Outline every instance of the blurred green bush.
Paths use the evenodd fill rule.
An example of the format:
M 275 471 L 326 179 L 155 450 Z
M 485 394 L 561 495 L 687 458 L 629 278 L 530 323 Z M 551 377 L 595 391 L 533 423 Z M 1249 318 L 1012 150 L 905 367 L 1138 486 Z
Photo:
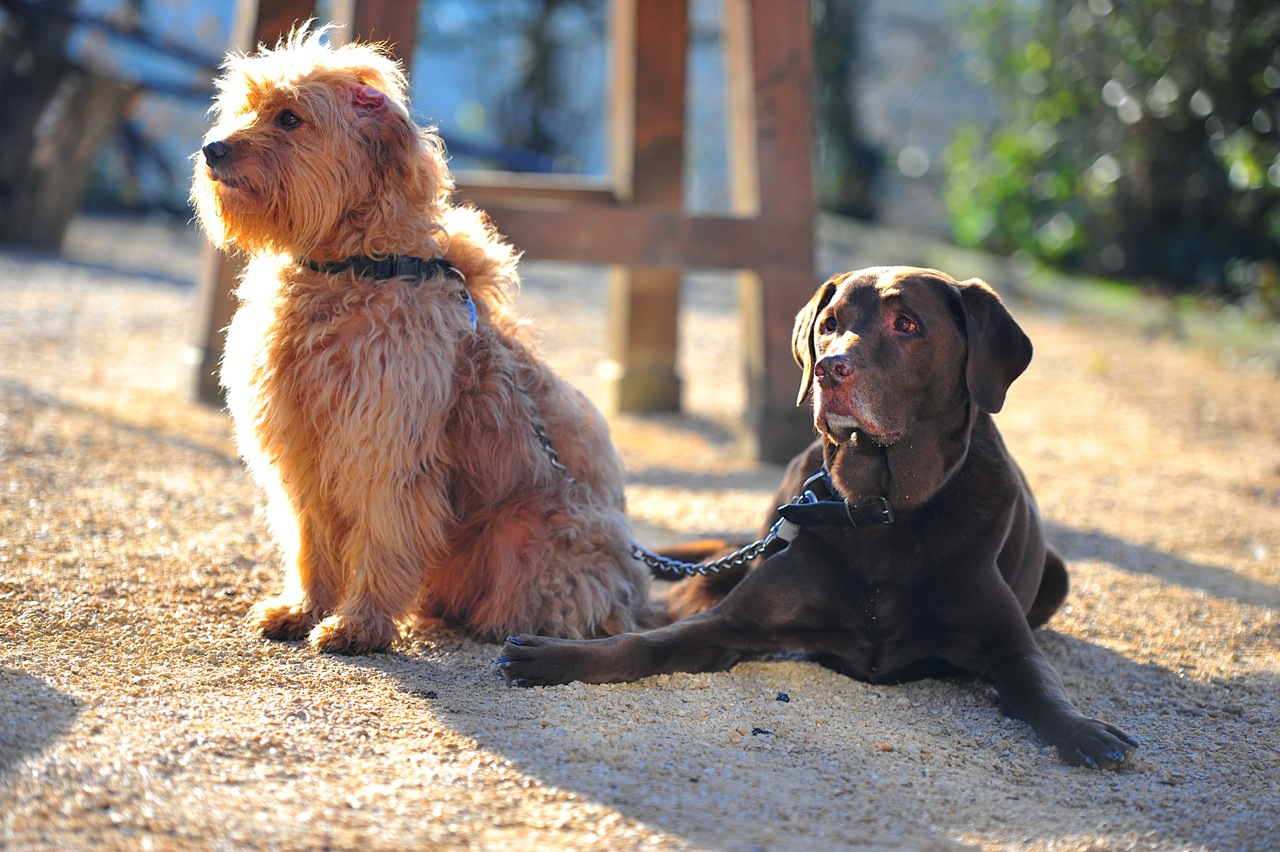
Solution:
M 965 126 L 949 147 L 945 196 L 957 242 L 1006 253 L 1023 251 L 1065 269 L 1144 283 L 1160 290 L 1222 298 L 1280 319 L 1280 3 L 1272 0 L 996 0 L 967 4 L 966 34 L 976 48 L 967 70 L 1001 96 L 1003 119 L 996 127 Z

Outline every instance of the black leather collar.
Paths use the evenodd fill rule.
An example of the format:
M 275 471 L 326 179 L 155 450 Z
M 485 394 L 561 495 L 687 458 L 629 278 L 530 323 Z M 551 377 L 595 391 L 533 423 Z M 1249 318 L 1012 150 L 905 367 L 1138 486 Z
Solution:
M 895 519 L 893 509 L 887 498 L 878 497 L 859 507 L 835 496 L 834 486 L 825 467 L 805 482 L 800 495 L 796 501 L 778 508 L 779 514 L 786 520 L 798 526 L 844 525 L 857 528 L 893 523 Z M 826 499 L 819 499 L 818 492 L 826 494 Z
M 335 261 L 318 262 L 305 258 L 298 258 L 298 263 L 318 272 L 331 273 L 354 271 L 356 275 L 381 280 L 403 277 L 420 279 L 432 277 L 438 274 L 464 279 L 463 275 L 452 263 L 441 257 L 427 259 L 406 255 L 391 255 L 381 258 L 358 255 Z
M 358 276 L 380 281 L 403 277 L 413 279 L 412 284 L 440 275 L 453 278 L 462 285 L 459 300 L 467 311 L 470 325 L 474 331 L 478 326 L 478 315 L 476 307 L 467 288 L 465 275 L 447 259 L 440 257 L 427 259 L 406 255 L 391 255 L 381 258 L 358 255 L 338 261 L 317 262 L 306 258 L 297 258 L 298 263 L 315 271 L 330 274 L 352 271 Z

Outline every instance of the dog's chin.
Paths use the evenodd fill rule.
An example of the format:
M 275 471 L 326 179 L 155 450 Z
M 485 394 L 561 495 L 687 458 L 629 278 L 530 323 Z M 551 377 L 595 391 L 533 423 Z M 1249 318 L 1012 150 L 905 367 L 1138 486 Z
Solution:
M 866 441 L 880 447 L 889 447 L 899 442 L 904 435 L 899 432 L 887 432 L 870 430 L 857 418 L 846 414 L 828 413 L 817 418 L 817 426 L 820 432 L 838 444 L 862 445 Z

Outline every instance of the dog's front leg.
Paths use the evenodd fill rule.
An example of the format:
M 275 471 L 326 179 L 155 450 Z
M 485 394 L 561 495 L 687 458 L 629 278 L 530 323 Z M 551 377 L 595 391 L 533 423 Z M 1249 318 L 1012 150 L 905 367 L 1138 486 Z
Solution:
M 1115 725 L 1085 716 L 1069 700 L 1057 672 L 1028 635 L 1029 648 L 1020 653 L 1006 657 L 988 669 L 987 674 L 998 691 L 1002 711 L 1008 716 L 1028 722 L 1046 741 L 1055 746 L 1062 759 L 1072 765 L 1103 769 L 1118 764 L 1138 745 L 1137 741 Z
M 262 477 L 268 493 L 268 517 L 273 536 L 281 547 L 284 572 L 284 589 L 280 594 L 260 601 L 251 608 L 246 618 L 249 629 L 267 639 L 280 640 L 296 640 L 305 638 L 311 630 L 336 604 L 343 585 L 342 570 L 335 557 L 338 547 L 333 529 L 323 524 L 323 513 L 319 512 L 317 499 L 308 500 L 302 494 L 288 495 L 276 468 L 270 467 Z M 304 478 L 294 476 L 295 484 Z
M 498 663 L 509 683 L 520 686 L 545 685 L 578 681 L 591 683 L 624 682 L 659 673 L 725 671 L 741 660 L 781 650 L 804 650 L 812 637 L 801 614 L 807 606 L 822 601 L 830 589 L 824 582 L 829 576 L 812 561 L 798 557 L 792 546 L 767 559 L 714 608 L 649 632 L 623 634 L 599 640 L 569 640 L 530 635 L 509 638 Z
M 315 650 L 334 653 L 368 653 L 386 649 L 399 635 L 398 621 L 406 616 L 419 599 L 424 578 L 434 555 L 443 552 L 450 511 L 445 494 L 438 488 L 436 476 L 428 475 L 425 467 L 415 474 L 375 467 L 375 459 L 369 459 L 369 474 L 362 480 L 349 479 L 341 499 L 333 499 L 333 515 L 342 520 L 343 534 L 335 555 L 336 569 L 341 571 L 341 585 L 333 591 L 334 601 L 328 615 L 311 630 L 307 640 Z
M 331 554 L 333 549 L 314 527 L 308 514 L 299 512 L 295 526 L 292 508 L 287 508 L 273 524 L 273 532 L 282 545 L 285 573 L 284 589 L 280 595 L 262 600 L 252 607 L 247 617 L 249 628 L 267 639 L 292 640 L 303 639 L 334 605 L 343 581 Z
M 309 644 L 318 651 L 359 654 L 383 650 L 397 638 L 399 632 L 397 620 L 405 614 L 417 598 L 422 579 L 423 566 L 413 556 L 422 550 L 409 541 L 412 515 L 394 511 L 394 501 L 388 500 L 382 517 L 360 519 L 347 534 L 341 556 L 346 569 L 345 585 L 332 612 L 316 625 L 308 637 Z
M 595 640 L 570 640 L 524 634 L 508 639 L 498 664 L 509 683 L 516 686 L 552 685 L 578 681 L 588 683 L 609 683 L 633 681 L 650 675 L 680 671 L 694 672 L 726 670 L 750 654 L 751 638 L 733 629 L 718 611 L 714 609 L 646 633 L 628 633 Z

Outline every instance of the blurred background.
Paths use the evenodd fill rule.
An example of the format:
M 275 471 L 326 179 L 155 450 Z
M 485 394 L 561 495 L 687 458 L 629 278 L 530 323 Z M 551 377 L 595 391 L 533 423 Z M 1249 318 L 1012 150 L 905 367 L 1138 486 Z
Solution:
M 1022 258 L 1250 319 L 1280 320 L 1280 5 L 1271 0 L 1132 0 L 812 0 L 816 116 L 815 179 L 821 208 L 831 214 Z M 206 128 L 212 78 L 230 37 L 234 0 L 0 0 L 0 243 L 56 249 L 78 211 L 138 212 L 187 220 L 190 158 Z M 439 126 L 456 167 L 591 175 L 606 173 L 607 2 L 598 0 L 421 0 L 421 24 L 411 65 L 416 119 Z M 691 2 L 686 207 L 696 211 L 728 211 L 721 4 L 715 0 Z

